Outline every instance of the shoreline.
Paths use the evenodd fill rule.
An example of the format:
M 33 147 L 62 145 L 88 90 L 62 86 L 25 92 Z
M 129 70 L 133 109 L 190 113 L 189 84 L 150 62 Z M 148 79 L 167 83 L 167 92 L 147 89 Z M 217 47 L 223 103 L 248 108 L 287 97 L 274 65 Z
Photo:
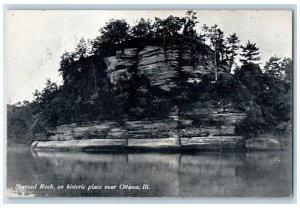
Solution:
M 177 138 L 149 139 L 86 139 L 78 140 L 56 141 L 34 141 L 30 146 L 31 149 L 35 151 L 71 151 L 94 152 L 181 152 L 181 151 L 185 152 L 190 151 L 190 152 L 205 151 L 224 151 L 228 152 L 245 151 L 281 151 L 286 150 L 282 146 L 279 141 L 274 141 L 273 139 L 263 140 L 254 139 L 245 141 L 241 136 L 224 136 L 222 137 L 203 137 L 185 138 L 181 138 L 179 143 Z

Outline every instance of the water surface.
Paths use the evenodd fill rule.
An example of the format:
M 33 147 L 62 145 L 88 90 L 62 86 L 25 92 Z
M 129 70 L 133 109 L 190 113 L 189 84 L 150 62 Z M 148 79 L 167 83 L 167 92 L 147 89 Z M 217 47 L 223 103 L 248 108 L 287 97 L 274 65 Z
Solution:
M 61 152 L 46 151 L 34 152 L 27 148 L 8 148 L 7 159 L 7 181 L 8 195 L 13 197 L 17 196 L 26 197 L 38 196 L 65 197 L 91 196 L 96 197 L 124 197 L 128 196 L 151 197 L 245 197 L 286 197 L 292 194 L 292 159 L 290 152 L 236 152 L 232 153 L 226 152 L 202 152 L 190 154 L 184 153 L 123 153 L 119 154 L 105 153 Z M 32 186 L 36 185 L 38 189 L 18 189 L 16 184 Z M 51 185 L 56 189 L 39 189 L 41 184 Z M 67 185 L 72 186 L 85 186 L 85 189 L 67 189 Z M 88 186 L 101 187 L 102 189 L 87 190 Z M 130 190 L 123 187 L 140 187 L 140 190 Z M 104 186 L 116 186 L 116 189 L 104 189 Z M 150 189 L 142 189 L 143 184 L 147 184 Z M 63 189 L 56 188 L 63 184 Z

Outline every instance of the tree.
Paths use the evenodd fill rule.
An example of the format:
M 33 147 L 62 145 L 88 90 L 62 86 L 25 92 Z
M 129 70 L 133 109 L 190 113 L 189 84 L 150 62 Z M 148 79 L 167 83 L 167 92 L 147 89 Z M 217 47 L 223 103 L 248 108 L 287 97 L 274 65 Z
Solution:
M 87 57 L 88 53 L 88 43 L 83 39 L 85 38 L 81 38 L 75 49 L 75 53 L 74 54 L 77 60 L 79 60 L 79 59 Z
M 242 52 L 240 55 L 244 58 L 241 58 L 240 60 L 244 65 L 247 64 L 251 63 L 255 63 L 255 62 L 260 60 L 259 53 L 259 49 L 256 45 L 256 43 L 251 43 L 248 39 L 246 46 L 241 46 Z
M 29 121 L 32 117 L 32 106 L 26 105 L 19 106 L 15 104 L 13 105 L 8 105 L 7 108 L 7 143 L 8 145 L 16 143 L 21 143 L 28 144 L 31 142 L 32 136 L 33 136 L 29 130 L 30 126 L 30 122 Z
M 210 42 L 211 47 L 214 49 L 215 53 L 215 79 L 217 82 L 218 76 L 218 69 L 220 61 L 220 58 L 224 59 L 223 58 L 225 45 L 224 47 L 224 34 L 222 30 L 218 28 L 219 27 L 215 24 L 214 26 L 208 27 L 205 23 L 202 28 L 205 35 L 208 38 Z
M 100 29 L 101 35 L 101 39 L 103 42 L 107 42 L 113 44 L 119 44 L 125 41 L 128 37 L 129 31 L 129 27 L 128 23 L 124 20 L 116 20 L 112 19 L 107 23 L 106 23 L 105 27 L 104 27 Z
M 284 71 L 285 77 L 284 75 L 285 80 L 291 82 L 293 77 L 292 78 L 293 68 L 293 63 L 291 58 L 289 58 L 285 57 L 285 59 L 284 57 L 281 63 L 282 70 Z
M 74 53 L 70 52 L 64 52 L 62 56 L 61 55 L 60 68 L 58 70 L 59 72 L 62 76 L 64 81 L 66 80 L 70 72 L 70 67 L 75 61 L 75 57 L 76 57 Z
M 41 101 L 45 104 L 50 102 L 55 96 L 55 94 L 58 90 L 59 89 L 58 85 L 54 82 L 53 82 L 49 79 L 47 79 L 45 86 L 41 93 L 39 93 L 39 96 L 41 97 Z M 35 98 L 35 99 L 39 99 L 39 98 Z
M 240 41 L 236 34 L 237 33 L 234 33 L 228 36 L 226 43 L 226 60 L 228 61 L 229 67 L 228 73 L 230 73 L 235 60 L 235 57 L 238 55 L 236 51 L 240 48 L 239 47 L 238 45 Z
M 244 135 L 246 139 L 257 136 L 265 131 L 266 127 L 266 123 L 263 117 L 263 114 L 260 106 L 255 103 L 251 102 L 249 108 L 249 109 L 247 112 L 246 118 L 240 123 L 236 126 L 235 131 L 238 134 Z
M 136 25 L 132 27 L 131 32 L 132 36 L 136 38 L 146 38 L 150 33 L 152 29 L 151 21 L 149 20 L 150 19 L 146 20 L 143 18 L 141 18 L 138 23 L 137 25 L 136 23 Z
M 39 120 L 41 126 L 46 127 L 52 126 L 56 126 L 59 115 L 57 112 L 58 109 L 54 108 L 52 104 L 55 99 L 60 91 L 60 87 L 49 79 L 47 79 L 44 89 L 40 92 L 36 90 L 34 94 L 34 102 L 36 105 L 36 110 L 35 115 L 40 115 L 42 116 L 38 116 L 38 122 Z M 37 121 L 33 122 L 36 123 Z M 34 114 L 33 117 L 35 117 Z
M 129 31 L 130 27 L 128 23 L 124 20 L 116 20 L 112 19 L 103 27 L 98 31 L 102 34 L 96 38 L 92 42 L 92 50 L 94 54 L 104 54 L 108 55 L 108 53 L 113 51 L 116 49 L 115 46 L 119 45 L 129 39 Z
M 184 23 L 184 19 L 170 15 L 170 16 L 165 19 L 161 19 L 156 17 L 154 22 L 153 27 L 155 34 L 155 36 L 162 37 L 163 39 L 163 43 L 165 46 L 166 42 L 166 39 L 173 37 L 177 37 L 178 36 L 180 31 L 182 28 Z
M 182 33 L 184 37 L 186 37 L 193 38 L 197 36 L 197 33 L 195 29 L 194 29 L 197 23 L 198 23 L 196 14 L 198 13 L 191 10 L 190 10 L 186 12 L 186 15 L 183 20 L 184 20 L 183 32 Z
M 281 64 L 280 62 L 281 58 L 276 57 L 278 56 L 274 56 L 270 58 L 266 63 L 264 67 L 264 69 L 265 73 L 275 78 L 280 78 L 280 80 L 283 76 L 284 75 L 282 70 L 281 69 Z
M 292 60 L 289 58 L 284 58 L 281 62 L 281 58 L 276 57 L 278 56 L 273 56 L 267 61 L 264 67 L 264 70 L 266 74 L 274 78 L 282 80 L 291 81 L 292 77 Z

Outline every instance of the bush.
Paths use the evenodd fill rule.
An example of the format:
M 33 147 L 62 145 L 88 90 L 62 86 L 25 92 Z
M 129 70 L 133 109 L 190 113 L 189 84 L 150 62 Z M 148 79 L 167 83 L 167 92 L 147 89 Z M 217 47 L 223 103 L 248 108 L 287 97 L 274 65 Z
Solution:
M 236 134 L 245 136 L 245 139 L 249 139 L 249 138 L 257 136 L 260 134 L 264 132 L 265 126 L 265 121 L 263 117 L 262 118 L 262 114 L 260 106 L 256 105 L 257 104 L 252 104 L 249 109 L 246 117 L 240 124 L 236 125 L 235 132 Z

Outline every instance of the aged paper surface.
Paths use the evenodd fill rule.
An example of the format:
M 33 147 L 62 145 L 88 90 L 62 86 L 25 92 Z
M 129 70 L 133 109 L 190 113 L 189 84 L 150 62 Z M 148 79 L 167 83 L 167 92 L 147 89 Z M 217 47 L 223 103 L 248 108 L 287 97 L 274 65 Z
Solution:
M 292 80 L 293 64 L 292 49 L 293 43 L 292 12 L 287 10 L 85 10 L 9 10 L 7 16 L 7 63 L 8 69 L 7 146 L 7 191 L 9 197 L 208 197 L 289 197 L 292 193 Z

